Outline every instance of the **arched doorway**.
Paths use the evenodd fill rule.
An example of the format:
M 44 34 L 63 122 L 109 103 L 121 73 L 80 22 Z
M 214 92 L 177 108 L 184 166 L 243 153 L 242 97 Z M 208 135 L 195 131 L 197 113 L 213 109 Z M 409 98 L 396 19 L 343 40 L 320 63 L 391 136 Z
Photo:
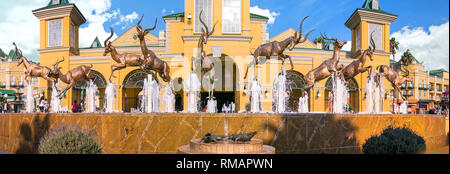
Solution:
M 107 82 L 103 75 L 99 72 L 91 69 L 91 73 L 95 80 L 94 83 L 97 86 L 98 90 L 96 94 L 96 101 L 95 105 L 97 111 L 100 110 L 104 109 L 105 97 L 104 99 L 105 94 L 105 90 Z M 73 87 L 72 92 L 72 103 L 75 99 L 80 104 L 83 100 L 85 105 L 86 105 L 86 88 L 89 82 L 84 80 L 79 82 Z
M 173 91 L 175 95 L 175 105 L 174 107 L 176 112 L 180 112 L 184 110 L 183 95 L 184 97 L 184 83 L 182 78 L 180 77 L 176 78 L 171 81 L 172 88 L 173 86 Z
M 286 73 L 286 92 L 288 93 L 287 106 L 286 111 L 289 112 L 296 112 L 298 111 L 299 99 L 304 96 L 304 89 L 302 89 L 306 83 L 304 77 L 304 75 L 299 72 L 292 70 L 287 70 Z M 272 104 L 272 110 L 275 111 L 274 104 Z M 307 91 L 309 97 L 309 91 Z
M 352 79 L 348 80 L 347 87 L 349 94 L 349 98 L 347 102 L 349 103 L 353 112 L 359 112 L 360 108 L 359 103 L 359 87 L 355 79 L 354 78 L 350 78 Z M 324 111 L 327 112 L 329 112 L 330 106 L 330 96 L 330 92 L 332 91 L 333 85 L 331 78 L 331 77 L 327 80 L 326 84 L 325 95 L 325 100 L 324 98 L 325 107 Z
M 217 108 L 218 112 L 222 112 L 222 107 L 225 105 L 229 105 L 232 101 L 236 107 L 239 105 L 235 102 L 240 100 L 237 98 L 239 95 L 236 90 L 236 86 L 238 78 L 237 79 L 237 74 L 239 74 L 238 69 L 234 60 L 229 56 L 225 54 L 222 54 L 221 57 L 213 57 L 212 54 L 207 56 L 212 59 L 214 63 L 215 69 L 215 77 L 216 79 L 214 89 L 214 93 L 213 95 L 217 101 Z M 201 108 L 206 108 L 207 102 L 207 97 L 209 96 L 208 92 L 211 87 L 208 79 L 209 73 L 204 73 L 206 74 L 202 74 L 201 80 L 202 84 L 201 99 Z M 238 110 L 239 108 L 234 108 Z
M 141 69 L 138 69 L 131 71 L 125 78 L 122 84 L 123 84 L 123 89 L 122 87 L 123 93 L 122 99 L 123 103 L 123 111 L 126 112 L 131 112 L 132 107 L 133 108 L 138 108 L 139 104 L 139 100 L 138 95 L 142 90 L 143 89 L 144 81 L 148 76 L 148 74 L 142 70 Z M 159 80 L 158 79 L 154 77 L 153 78 L 157 81 Z

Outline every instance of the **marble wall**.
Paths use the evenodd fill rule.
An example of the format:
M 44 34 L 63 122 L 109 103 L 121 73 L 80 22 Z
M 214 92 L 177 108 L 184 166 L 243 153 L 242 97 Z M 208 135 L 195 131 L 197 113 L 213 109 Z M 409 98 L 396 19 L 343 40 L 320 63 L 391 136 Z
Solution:
M 431 115 L 342 115 L 320 114 L 226 114 L 140 114 L 119 114 L 19 114 L 0 114 L 0 151 L 5 151 L 11 153 L 36 153 L 40 139 L 47 131 L 63 125 L 76 126 L 84 130 L 93 132 L 96 141 L 102 145 L 104 154 L 171 154 L 176 153 L 179 146 L 188 144 L 191 139 L 201 137 L 208 132 L 223 135 L 225 122 L 227 120 L 229 134 L 257 131 L 255 138 L 262 139 L 265 145 L 273 145 L 278 153 L 315 154 L 329 153 L 334 154 L 362 153 L 362 146 L 369 137 L 380 134 L 388 125 L 409 127 L 426 140 L 428 150 L 440 148 L 447 144 L 446 121 L 443 116 Z

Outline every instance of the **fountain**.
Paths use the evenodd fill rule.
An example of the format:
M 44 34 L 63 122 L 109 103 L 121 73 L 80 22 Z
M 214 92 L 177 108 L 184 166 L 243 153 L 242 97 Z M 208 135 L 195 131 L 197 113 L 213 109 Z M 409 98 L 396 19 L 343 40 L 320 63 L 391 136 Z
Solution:
M 92 113 L 96 112 L 96 110 L 95 99 L 98 88 L 91 79 L 90 81 L 89 79 L 89 84 L 88 84 L 86 89 L 87 101 L 87 108 L 86 112 L 88 113 Z
M 399 113 L 404 114 L 408 114 L 408 102 L 407 101 L 403 101 L 405 102 L 401 102 L 403 103 L 401 104 L 399 109 Z
M 169 113 L 170 113 L 174 112 L 175 96 L 173 93 L 173 91 L 170 85 L 166 85 L 164 89 L 163 97 L 164 108 L 164 112 Z
M 143 95 L 141 100 L 141 104 L 140 108 L 141 112 L 146 113 L 152 113 L 159 112 L 160 110 L 160 97 L 159 99 L 160 88 L 159 84 L 153 78 L 151 74 L 148 74 L 148 78 L 144 80 L 143 93 Z
M 53 83 L 52 90 L 51 105 L 51 112 L 53 113 L 57 113 L 64 112 L 62 105 L 60 98 L 57 97 L 58 93 L 57 89 L 61 88 L 60 87 L 60 84 L 59 79 L 55 82 L 57 83 Z
M 384 85 L 382 85 L 384 81 L 384 77 L 382 76 L 379 77 L 380 80 L 379 87 L 376 81 L 376 73 L 372 73 L 370 76 L 369 80 L 366 84 L 366 94 L 367 108 L 368 108 L 367 112 L 370 113 L 379 114 L 383 112 L 383 99 L 384 89 Z
M 236 134 L 228 135 L 227 126 L 225 128 L 225 136 L 218 135 L 214 135 L 208 132 L 203 138 L 196 139 L 192 139 L 188 145 L 185 145 L 178 148 L 178 153 L 181 154 L 275 154 L 275 149 L 273 146 L 263 145 L 263 141 L 260 139 L 252 139 L 256 134 L 256 132 L 245 133 L 241 134 Z M 225 124 L 227 125 L 227 122 L 225 118 Z
M 253 113 L 258 113 L 263 112 L 261 93 L 262 93 L 262 89 L 258 79 L 256 77 L 252 77 L 250 81 L 249 88 L 250 99 L 250 103 L 251 109 L 249 110 Z
M 105 105 L 105 112 L 108 113 L 113 113 L 114 111 L 114 106 L 116 94 L 115 87 L 114 83 L 108 83 L 106 88 L 105 91 L 105 96 L 106 100 Z
M 307 92 L 304 92 L 304 96 L 299 98 L 299 103 L 298 112 L 301 113 L 308 113 L 309 111 L 308 99 L 308 95 Z
M 215 100 L 215 97 L 212 97 L 212 99 L 209 99 L 207 102 L 207 108 L 206 112 L 209 113 L 217 113 L 217 100 Z
M 288 94 L 286 88 L 286 72 L 285 67 L 283 64 L 281 67 L 281 74 L 277 76 L 274 82 L 274 88 L 273 86 L 274 95 L 274 99 L 273 97 L 275 108 L 275 112 L 278 113 L 282 113 L 286 112 L 286 99 L 288 96 Z
M 188 108 L 187 112 L 190 113 L 197 113 L 199 109 L 198 110 L 199 104 L 199 97 L 201 84 L 196 74 L 190 74 L 187 78 L 187 82 L 185 85 L 188 97 Z
M 349 96 L 347 88 L 345 83 L 341 80 L 337 74 L 333 73 L 331 77 L 333 85 L 332 84 L 333 102 L 333 113 L 344 113 L 346 112 L 347 102 L 348 96 Z
M 27 80 L 26 81 L 26 102 L 25 100 L 26 108 L 26 112 L 29 113 L 35 112 L 34 111 L 34 107 L 35 109 L 34 105 L 33 92 L 33 85 L 31 81 Z

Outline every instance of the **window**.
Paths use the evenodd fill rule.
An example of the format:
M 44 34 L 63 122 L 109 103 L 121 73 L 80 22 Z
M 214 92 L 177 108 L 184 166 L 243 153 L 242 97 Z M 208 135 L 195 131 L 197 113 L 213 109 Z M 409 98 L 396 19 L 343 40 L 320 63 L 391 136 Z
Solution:
M 361 28 L 359 27 L 356 31 L 356 51 L 359 51 L 361 48 Z
M 369 34 L 368 40 L 369 46 L 371 46 L 370 41 L 371 40 L 370 38 L 373 31 L 374 33 L 374 35 L 373 36 L 376 48 L 376 50 L 380 50 L 384 49 L 382 47 L 383 40 L 382 31 L 382 25 L 378 24 L 369 24 L 369 31 L 368 36 Z
M 223 15 L 222 24 L 223 22 L 223 27 L 222 29 L 223 33 L 234 33 L 238 34 L 241 33 L 241 0 L 223 0 L 223 12 L 222 17 Z
M 21 76 L 19 76 L 19 81 L 18 85 L 23 85 L 23 77 Z
M 212 0 L 195 0 L 195 7 L 194 24 L 195 24 L 194 28 L 194 32 L 197 33 L 201 33 L 203 26 L 200 21 L 199 18 L 200 13 L 203 9 L 202 19 L 206 24 L 210 30 L 212 30 L 212 2 L 213 4 Z M 206 31 L 209 32 L 211 32 L 210 31 Z
M 75 27 L 71 22 L 70 27 L 70 46 L 74 48 L 75 48 Z
M 53 20 L 49 21 L 48 28 L 48 47 L 62 46 L 62 20 L 60 19 L 56 20 Z
M 11 84 L 9 85 L 15 85 L 15 77 L 13 76 L 11 76 Z
M 6 77 L 3 77 L 3 84 L 2 82 L 3 86 L 6 86 Z
M 52 5 L 55 5 L 60 4 L 60 0 L 52 0 Z

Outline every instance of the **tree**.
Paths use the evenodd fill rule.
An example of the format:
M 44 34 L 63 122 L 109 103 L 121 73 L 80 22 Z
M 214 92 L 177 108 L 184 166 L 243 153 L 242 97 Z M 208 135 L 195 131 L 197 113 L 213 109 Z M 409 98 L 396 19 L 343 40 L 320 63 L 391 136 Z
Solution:
M 0 49 L 0 59 L 5 60 L 6 60 L 7 56 L 1 48 Z
M 318 43 L 322 44 L 322 48 L 324 48 L 325 40 L 325 39 L 321 37 L 317 37 L 319 38 L 314 39 L 314 43 L 316 44 L 320 44 Z
M 401 58 L 401 64 L 406 67 L 407 66 L 408 66 L 413 62 L 415 58 L 414 57 L 410 51 L 409 49 L 405 52 L 404 52 L 403 56 Z
M 399 50 L 399 45 L 400 43 L 393 37 L 392 39 L 391 37 L 390 44 L 390 52 L 392 53 L 394 61 L 395 63 L 395 58 L 396 50 Z

